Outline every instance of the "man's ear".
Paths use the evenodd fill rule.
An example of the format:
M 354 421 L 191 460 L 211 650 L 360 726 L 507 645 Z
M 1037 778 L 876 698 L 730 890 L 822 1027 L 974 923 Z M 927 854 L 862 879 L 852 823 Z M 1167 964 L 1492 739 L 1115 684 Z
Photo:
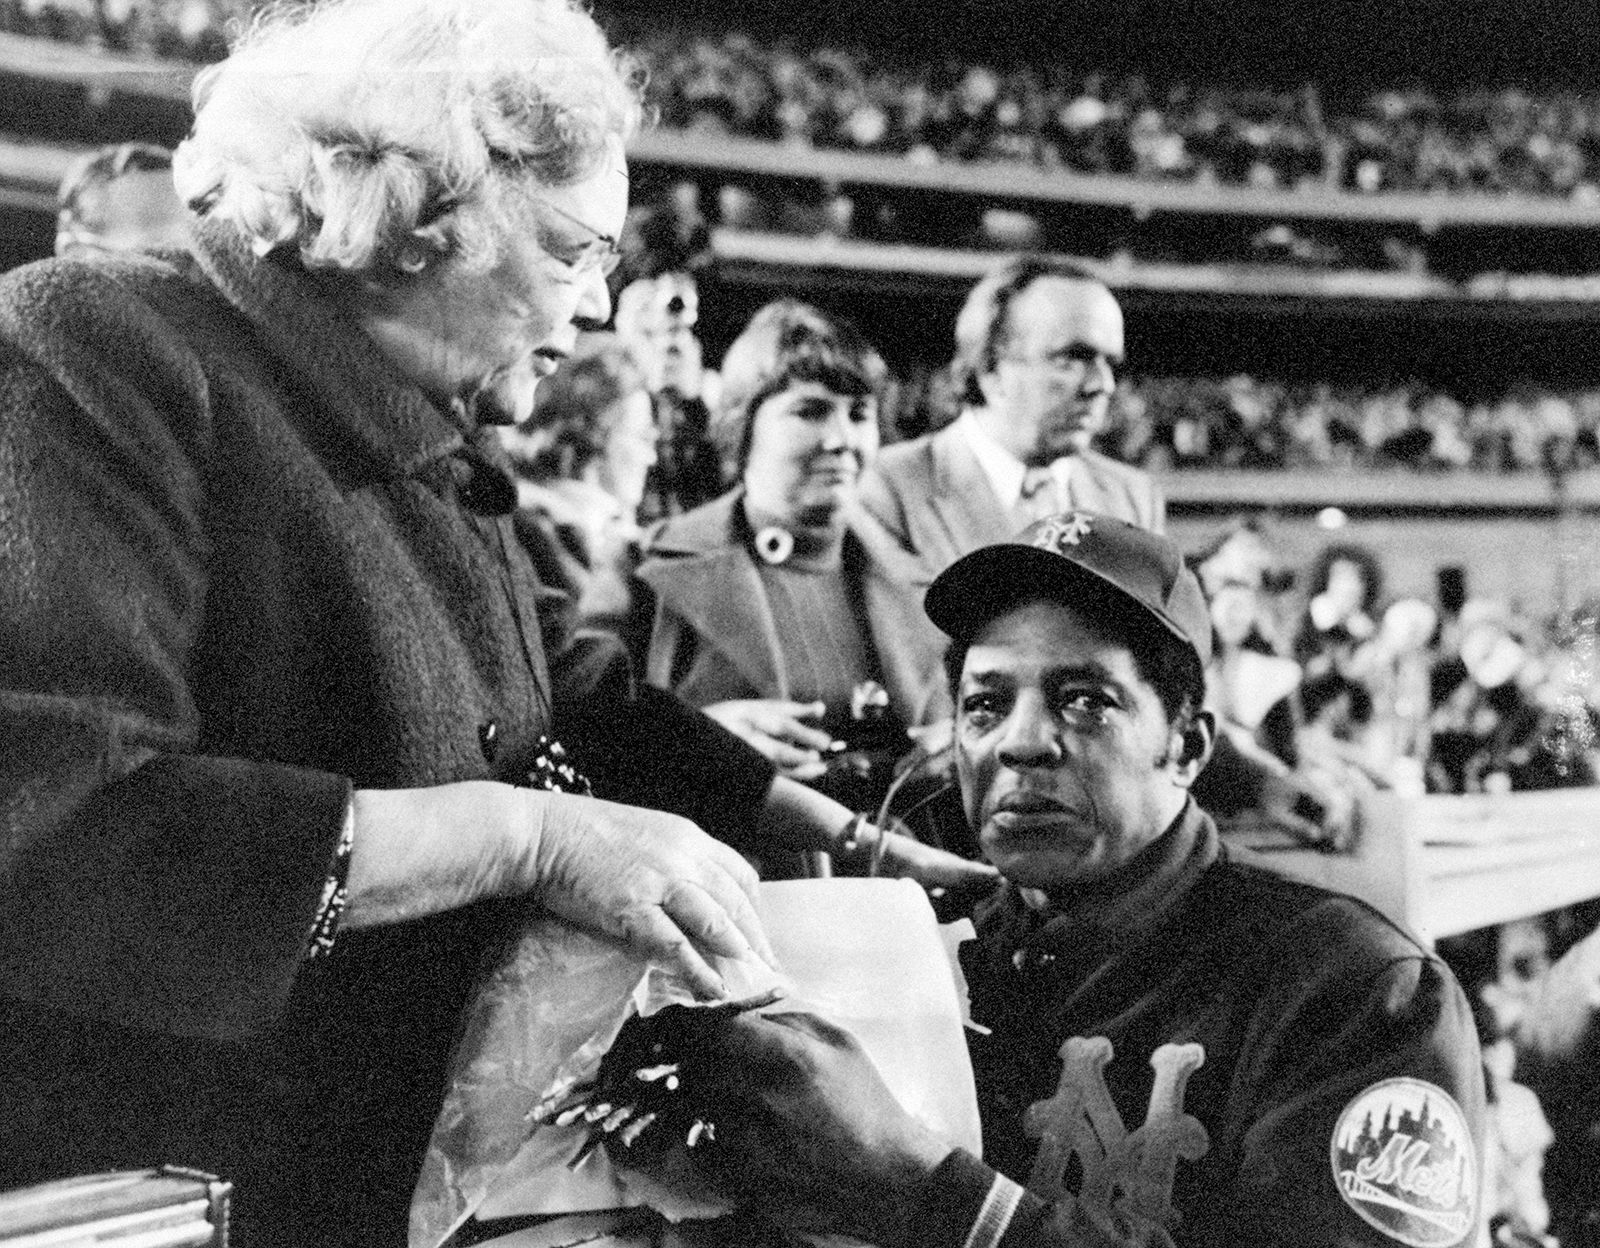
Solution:
M 986 407 L 992 408 L 997 406 L 1001 397 L 998 390 L 999 380 L 992 364 L 973 376 L 973 380 L 982 396 Z
M 1201 709 L 1190 712 L 1172 725 L 1172 734 L 1168 746 L 1168 762 L 1171 766 L 1174 783 L 1184 788 L 1191 786 L 1211 757 L 1215 745 L 1217 728 L 1215 716 L 1210 710 Z

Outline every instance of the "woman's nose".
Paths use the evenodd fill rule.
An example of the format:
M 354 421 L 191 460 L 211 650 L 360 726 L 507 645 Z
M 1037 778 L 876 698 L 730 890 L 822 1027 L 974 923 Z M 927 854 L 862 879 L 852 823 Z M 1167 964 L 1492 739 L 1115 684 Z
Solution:
M 851 443 L 851 422 L 849 408 L 832 411 L 824 422 L 821 433 L 821 444 L 824 450 L 835 451 L 845 449 Z

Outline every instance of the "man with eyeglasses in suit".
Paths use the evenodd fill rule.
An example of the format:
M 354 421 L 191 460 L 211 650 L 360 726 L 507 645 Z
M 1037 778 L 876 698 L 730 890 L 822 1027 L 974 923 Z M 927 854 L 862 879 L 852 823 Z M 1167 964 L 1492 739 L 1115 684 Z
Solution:
M 1090 450 L 1091 440 L 1105 427 L 1124 352 L 1123 312 L 1109 289 L 1084 268 L 1032 255 L 1010 260 L 984 277 L 970 292 L 955 324 L 956 353 L 950 369 L 962 409 L 956 419 L 940 431 L 884 450 L 862 487 L 863 504 L 935 573 L 972 549 L 1002 541 L 1041 516 L 1074 508 L 1112 515 L 1156 532 L 1164 531 L 1165 499 L 1147 474 Z

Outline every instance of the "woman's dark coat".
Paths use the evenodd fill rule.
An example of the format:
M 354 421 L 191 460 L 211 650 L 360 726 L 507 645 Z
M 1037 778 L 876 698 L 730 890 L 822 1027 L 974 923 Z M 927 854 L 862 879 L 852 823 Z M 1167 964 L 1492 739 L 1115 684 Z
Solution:
M 395 1243 L 434 1113 L 454 1023 L 476 966 L 514 908 L 485 906 L 397 928 L 343 933 L 331 958 L 305 962 L 308 933 L 353 788 L 399 788 L 524 775 L 538 734 L 559 733 L 604 796 L 675 809 L 726 835 L 748 824 L 771 774 L 743 745 L 655 693 L 635 697 L 625 665 L 600 643 L 569 644 L 562 616 L 510 534 L 511 481 L 450 419 L 392 371 L 355 324 L 294 265 L 256 258 L 228 228 L 204 225 L 194 254 L 32 265 L 0 277 L 0 1186 L 78 1170 L 171 1162 L 220 1170 L 237 1182 L 242 1244 Z

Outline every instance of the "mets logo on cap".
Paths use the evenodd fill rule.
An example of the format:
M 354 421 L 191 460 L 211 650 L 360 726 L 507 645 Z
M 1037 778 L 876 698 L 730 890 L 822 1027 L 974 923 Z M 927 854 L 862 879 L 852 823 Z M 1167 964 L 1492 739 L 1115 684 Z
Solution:
M 1335 1128 L 1330 1149 L 1333 1176 L 1343 1199 L 1360 1218 L 1395 1240 L 1415 1248 L 1446 1248 L 1464 1241 L 1475 1231 L 1479 1168 L 1466 1118 L 1452 1097 L 1438 1086 L 1412 1078 L 1394 1078 L 1369 1086 L 1344 1108 Z
M 1083 538 L 1093 532 L 1093 515 L 1073 512 L 1049 518 L 1043 523 L 1035 534 L 1032 543 L 1036 547 L 1060 554 L 1068 547 L 1079 545 Z

